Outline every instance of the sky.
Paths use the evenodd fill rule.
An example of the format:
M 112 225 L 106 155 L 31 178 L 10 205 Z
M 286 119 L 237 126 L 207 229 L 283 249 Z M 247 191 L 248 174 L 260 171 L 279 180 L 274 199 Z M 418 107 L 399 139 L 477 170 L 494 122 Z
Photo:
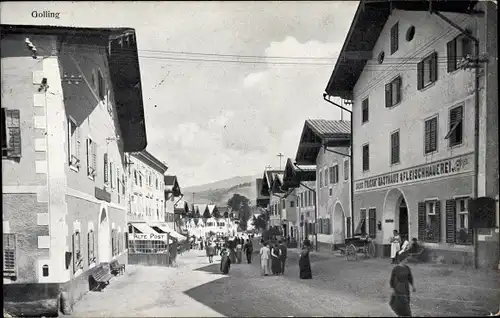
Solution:
M 138 45 L 148 144 L 147 150 L 169 166 L 168 174 L 177 174 L 181 187 L 203 184 L 233 177 L 261 174 L 267 165 L 279 167 L 279 153 L 284 154 L 282 167 L 287 157 L 294 159 L 305 119 L 340 119 L 340 111 L 323 100 L 322 96 L 358 5 L 358 1 L 300 2 L 192 2 L 1 2 L 0 7 L 1 24 L 23 24 L 89 27 L 131 27 L 135 29 Z M 33 18 L 33 11 L 59 13 L 59 18 Z

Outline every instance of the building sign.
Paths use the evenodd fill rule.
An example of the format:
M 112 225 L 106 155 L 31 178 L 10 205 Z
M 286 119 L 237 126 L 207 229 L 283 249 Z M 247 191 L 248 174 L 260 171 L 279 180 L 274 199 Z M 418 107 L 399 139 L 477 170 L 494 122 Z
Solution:
M 169 235 L 166 234 L 154 233 L 149 234 L 135 233 L 129 233 L 129 240 L 138 240 L 157 241 L 167 241 L 168 237 L 167 236 Z
M 461 156 L 415 167 L 402 170 L 355 182 L 355 191 L 370 190 L 395 185 L 399 185 L 414 182 L 421 181 L 454 175 L 461 173 L 472 171 L 473 165 L 473 155 L 472 153 Z

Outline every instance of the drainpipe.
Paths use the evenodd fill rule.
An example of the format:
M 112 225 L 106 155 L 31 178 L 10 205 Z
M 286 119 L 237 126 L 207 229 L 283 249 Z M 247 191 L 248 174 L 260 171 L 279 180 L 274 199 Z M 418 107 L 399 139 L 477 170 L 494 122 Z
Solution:
M 351 199 L 350 197 L 351 213 L 351 235 L 354 235 L 355 228 L 354 215 L 354 191 L 353 158 L 353 116 L 352 111 L 334 102 L 330 101 L 327 97 L 330 96 L 326 93 L 323 94 L 323 99 L 329 103 L 351 114 L 350 127 L 351 132 L 350 145 L 350 184 L 350 193 Z
M 439 12 L 435 11 L 430 8 L 430 13 L 434 14 L 452 26 L 474 42 L 474 51 L 475 87 L 475 101 L 474 128 L 474 172 L 473 195 L 474 199 L 478 198 L 478 191 L 479 179 L 478 181 L 479 159 L 479 107 L 480 109 L 479 100 L 480 81 L 479 64 L 480 62 L 484 62 L 479 59 L 479 40 L 475 37 L 471 35 L 457 24 Z M 477 270 L 478 267 L 478 261 L 477 256 L 478 252 L 477 239 L 477 231 L 474 231 L 474 237 L 473 241 L 474 245 L 474 265 Z

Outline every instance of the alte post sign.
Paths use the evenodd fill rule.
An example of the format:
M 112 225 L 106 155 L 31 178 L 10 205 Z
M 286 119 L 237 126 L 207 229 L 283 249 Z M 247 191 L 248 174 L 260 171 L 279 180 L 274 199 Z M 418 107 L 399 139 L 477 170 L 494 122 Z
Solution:
M 145 240 L 150 241 L 148 240 L 155 241 L 167 241 L 168 237 L 168 234 L 152 233 L 148 234 L 138 233 L 129 233 L 129 240 Z

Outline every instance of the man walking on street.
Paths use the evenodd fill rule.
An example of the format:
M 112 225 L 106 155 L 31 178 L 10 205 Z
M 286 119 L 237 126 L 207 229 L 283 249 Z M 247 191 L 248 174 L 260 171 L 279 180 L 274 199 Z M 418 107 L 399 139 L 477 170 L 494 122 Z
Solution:
M 248 238 L 247 241 L 244 247 L 244 250 L 246 254 L 248 264 L 252 263 L 251 262 L 252 255 L 253 251 L 253 247 L 252 243 Z
M 281 269 L 281 274 L 283 275 L 285 271 L 285 268 L 287 256 L 287 248 L 285 244 L 280 239 L 279 244 L 280 253 Z
M 267 245 L 267 242 L 264 242 L 263 245 L 260 250 L 261 268 L 261 272 L 264 276 L 268 276 L 270 273 L 271 272 L 269 267 L 270 257 L 270 250 Z

